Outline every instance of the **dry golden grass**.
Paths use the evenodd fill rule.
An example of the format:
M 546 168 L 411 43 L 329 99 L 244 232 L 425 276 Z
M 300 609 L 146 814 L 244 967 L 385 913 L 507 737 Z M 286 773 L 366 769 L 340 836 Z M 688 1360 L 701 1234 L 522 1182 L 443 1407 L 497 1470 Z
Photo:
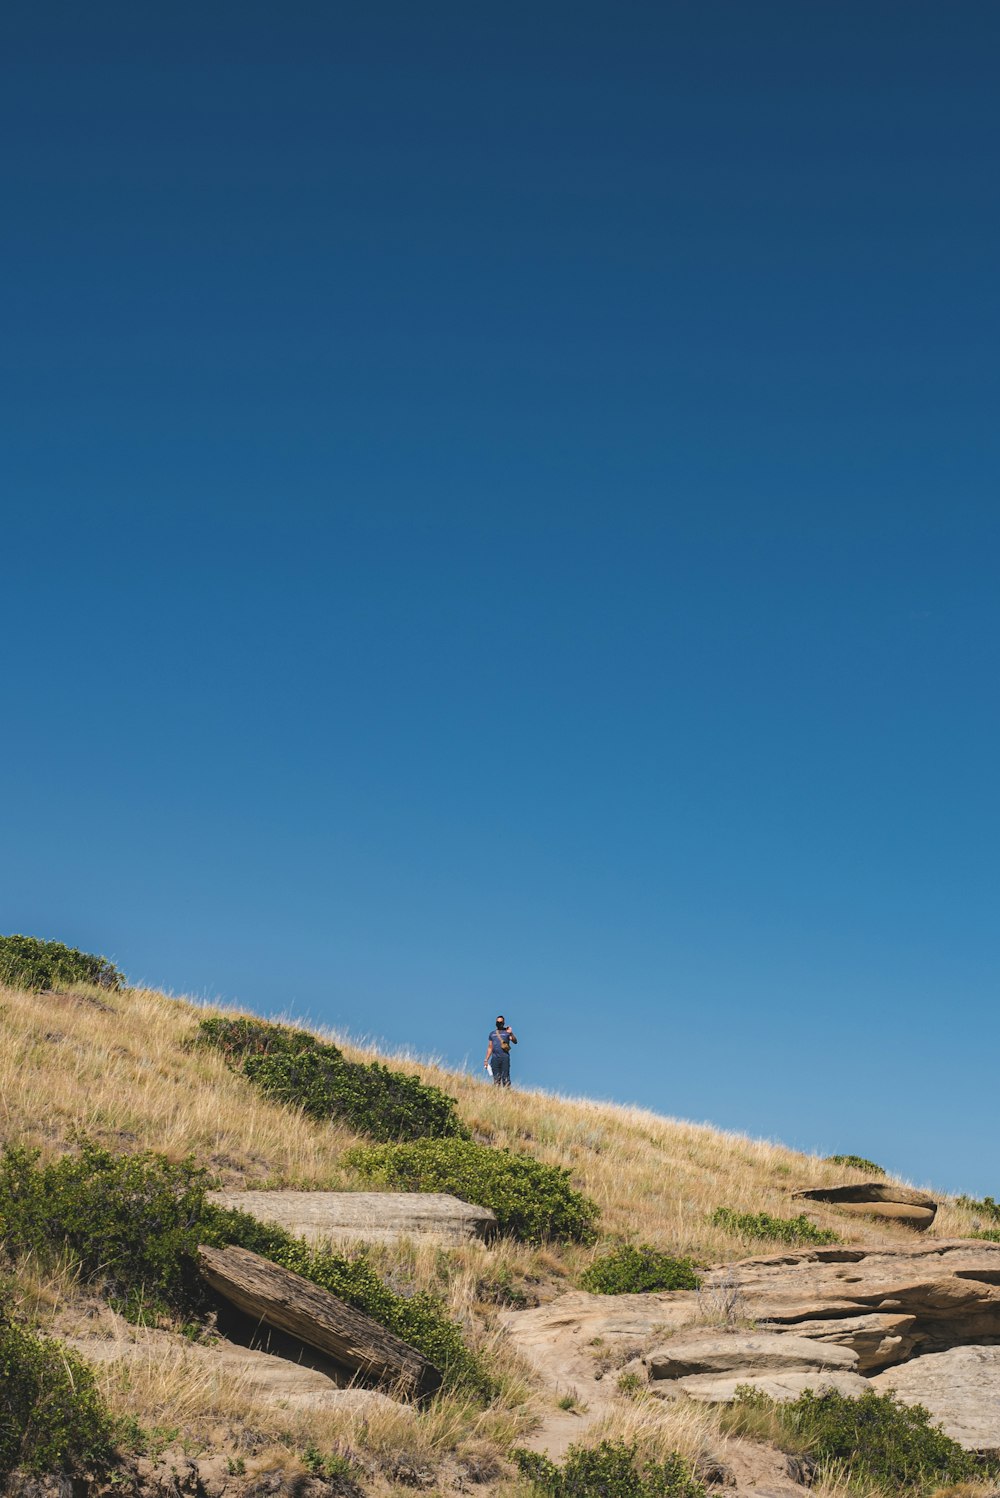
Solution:
M 0 1131 L 4 1138 L 56 1151 L 79 1132 L 122 1149 L 154 1148 L 176 1159 L 191 1153 L 228 1181 L 311 1186 L 338 1184 L 341 1178 L 337 1162 L 346 1144 L 356 1137 L 331 1125 L 321 1128 L 260 1098 L 209 1049 L 188 1048 L 202 1012 L 196 1006 L 149 991 L 130 990 L 123 994 L 36 995 L 0 988 Z
M 620 1441 L 635 1446 L 641 1460 L 663 1461 L 670 1453 L 677 1452 L 692 1464 L 717 1455 L 723 1446 L 717 1413 L 713 1407 L 690 1400 L 664 1401 L 648 1396 L 618 1402 L 587 1429 L 587 1445 L 605 1440 Z
M 355 1184 L 340 1161 L 357 1136 L 337 1124 L 318 1124 L 261 1097 L 213 1051 L 191 1045 L 206 1008 L 150 991 L 131 990 L 121 995 L 31 995 L 0 988 L 0 1136 L 53 1151 L 81 1132 L 123 1149 L 155 1148 L 174 1158 L 192 1153 L 226 1184 L 334 1189 Z M 866 1177 L 776 1144 L 656 1115 L 646 1110 L 516 1089 L 499 1091 L 478 1078 L 398 1056 L 392 1064 L 417 1073 L 458 1096 L 461 1115 L 478 1136 L 570 1169 L 575 1183 L 598 1202 L 605 1237 L 643 1238 L 671 1251 L 715 1262 L 766 1250 L 709 1224 L 716 1206 L 797 1216 L 802 1206 L 789 1198 L 793 1188 Z M 811 1203 L 808 1215 L 855 1241 L 907 1242 L 908 1230 L 849 1218 Z M 969 1211 L 945 1202 L 935 1225 L 935 1236 L 963 1236 L 973 1229 Z M 590 1255 L 580 1251 L 549 1256 L 549 1270 L 577 1270 Z M 539 1268 L 539 1256 L 512 1250 L 511 1263 L 527 1274 Z M 363 1060 L 375 1055 L 336 1037 L 348 1054 Z
M 445 1464 L 467 1460 L 501 1472 L 500 1455 L 525 1435 L 546 1405 L 500 1339 L 495 1311 L 511 1293 L 542 1299 L 569 1285 L 609 1239 L 638 1239 L 710 1263 L 768 1251 L 711 1225 L 716 1206 L 794 1217 L 801 1209 L 792 1189 L 866 1177 L 775 1144 L 632 1108 L 523 1090 L 498 1091 L 474 1075 L 458 1074 L 432 1062 L 396 1057 L 391 1061 L 456 1095 L 462 1118 L 478 1137 L 569 1169 L 575 1183 L 600 1205 L 603 1245 L 534 1248 L 506 1241 L 442 1248 L 420 1241 L 372 1248 L 372 1261 L 395 1289 L 425 1288 L 439 1295 L 502 1377 L 502 1394 L 486 1412 L 452 1395 L 422 1411 L 336 1412 L 264 1406 L 245 1380 L 208 1367 L 181 1344 L 167 1357 L 102 1362 L 98 1375 L 112 1405 L 151 1426 L 178 1428 L 189 1450 L 235 1447 L 235 1431 L 254 1430 L 256 1465 L 288 1460 L 310 1443 L 323 1451 L 364 1451 L 376 1492 L 390 1489 L 400 1461 L 413 1471 L 438 1474 Z M 262 1097 L 214 1051 L 194 1045 L 199 1019 L 213 1010 L 151 991 L 33 995 L 0 988 L 0 1139 L 58 1153 L 83 1134 L 121 1150 L 155 1149 L 177 1159 L 191 1154 L 225 1185 L 338 1189 L 360 1184 L 343 1165 L 343 1154 L 358 1136 L 338 1124 L 319 1124 Z M 694 1461 L 725 1443 L 718 1414 L 701 1406 L 622 1398 L 587 1429 L 587 1442 L 607 1436 L 633 1440 L 650 1456 L 677 1449 Z M 14 1280 L 21 1311 L 45 1329 L 72 1336 L 106 1334 L 106 1310 L 81 1296 L 71 1272 L 22 1263 Z M 808 1215 L 848 1239 L 872 1243 L 913 1241 L 907 1229 L 880 1226 L 810 1204 Z M 934 1236 L 966 1236 L 975 1221 L 966 1209 L 944 1202 Z M 333 1036 L 357 1060 L 375 1053 Z M 817 1495 L 840 1498 L 843 1490 L 829 1482 Z M 506 1471 L 505 1490 L 515 1495 L 523 1486 Z
M 256 1453 L 283 1448 L 292 1458 L 311 1446 L 323 1453 L 356 1451 L 387 1472 L 400 1464 L 434 1474 L 444 1461 L 461 1460 L 464 1456 L 509 1450 L 532 1421 L 525 1408 L 500 1399 L 487 1409 L 455 1397 L 440 1399 L 419 1413 L 411 1407 L 386 1400 L 353 1409 L 315 1408 L 306 1401 L 263 1399 L 251 1375 L 216 1368 L 200 1349 L 151 1339 L 118 1359 L 102 1359 L 94 1364 L 96 1380 L 111 1409 L 119 1416 L 137 1418 L 146 1430 L 166 1432 L 171 1440 L 180 1434 L 189 1455 L 222 1448 L 233 1452 L 250 1445 Z

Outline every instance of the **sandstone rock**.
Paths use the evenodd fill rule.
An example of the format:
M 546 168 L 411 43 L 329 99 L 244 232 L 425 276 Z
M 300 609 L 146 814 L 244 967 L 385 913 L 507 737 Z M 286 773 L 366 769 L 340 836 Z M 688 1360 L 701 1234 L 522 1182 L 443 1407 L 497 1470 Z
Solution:
M 1000 1346 L 963 1346 L 919 1357 L 877 1375 L 869 1381 L 881 1394 L 894 1389 L 903 1403 L 923 1405 L 947 1434 L 967 1448 L 985 1451 L 1000 1450 Z
M 727 1403 L 735 1400 L 738 1388 L 748 1388 L 783 1402 L 793 1400 L 807 1390 L 818 1393 L 830 1390 L 852 1397 L 860 1396 L 869 1386 L 869 1381 L 854 1372 L 835 1370 L 777 1371 L 765 1374 L 702 1374 L 670 1381 L 689 1398 L 706 1403 Z
M 686 1374 L 676 1379 L 653 1379 L 648 1386 L 653 1395 L 670 1398 L 731 1399 L 739 1383 L 760 1387 L 775 1397 L 793 1398 L 805 1388 L 825 1384 L 855 1395 L 871 1386 L 860 1371 L 883 1368 L 914 1352 L 935 1352 L 962 1343 L 1000 1341 L 1000 1244 L 977 1240 L 913 1240 L 904 1247 L 822 1247 L 745 1260 L 706 1272 L 703 1292 L 607 1296 L 571 1292 L 542 1307 L 503 1316 L 511 1342 L 553 1390 L 576 1388 L 589 1407 L 585 1418 L 558 1415 L 566 1427 L 556 1431 L 552 1419 L 529 1440 L 533 1448 L 558 1455 L 606 1412 L 616 1396 L 616 1374 L 639 1353 L 666 1369 L 685 1356 L 685 1348 L 710 1339 L 742 1336 L 708 1329 L 704 1320 L 726 1315 L 737 1323 L 757 1322 L 756 1336 L 808 1341 L 822 1353 L 837 1345 L 851 1354 L 851 1368 L 741 1369 Z M 762 1482 L 739 1471 L 738 1489 L 759 1490 Z M 892 1377 L 919 1363 L 891 1367 Z
M 734 1333 L 700 1337 L 693 1340 L 680 1336 L 647 1355 L 645 1361 L 653 1379 L 682 1379 L 694 1375 L 727 1373 L 737 1371 L 748 1375 L 766 1371 L 833 1369 L 850 1372 L 857 1370 L 857 1352 L 830 1342 L 817 1342 L 800 1335 L 773 1333 Z
M 705 1278 L 705 1294 L 722 1291 L 738 1316 L 767 1324 L 769 1330 L 796 1330 L 808 1323 L 811 1337 L 851 1344 L 857 1329 L 852 1318 L 874 1314 L 914 1318 L 904 1332 L 918 1351 L 939 1351 L 959 1343 L 988 1342 L 1000 1336 L 1000 1243 L 961 1239 L 926 1241 L 903 1248 L 825 1247 L 747 1260 L 710 1271 Z
M 844 1211 L 852 1214 L 879 1217 L 902 1223 L 921 1231 L 926 1230 L 934 1220 L 938 1203 L 927 1194 L 905 1186 L 884 1182 L 863 1183 L 796 1191 L 792 1194 L 796 1198 L 817 1201 L 836 1206 Z
M 905 1314 L 877 1312 L 828 1320 L 808 1320 L 795 1323 L 796 1334 L 818 1341 L 828 1341 L 853 1350 L 858 1356 L 857 1371 L 863 1374 L 902 1361 L 910 1355 L 916 1341 L 913 1331 L 917 1317 Z
M 340 1387 L 333 1376 L 320 1369 L 279 1356 L 224 1341 L 208 1345 L 192 1343 L 169 1332 L 135 1327 L 128 1337 L 65 1337 L 61 1341 L 90 1362 L 119 1363 L 131 1368 L 172 1365 L 195 1380 L 214 1376 L 231 1379 L 261 1404 L 303 1408 L 311 1407 L 361 1412 L 390 1408 L 399 1411 L 408 1408 L 376 1390 Z
M 597 1295 L 579 1291 L 565 1294 L 549 1304 L 529 1310 L 503 1313 L 501 1319 L 516 1350 L 553 1387 L 572 1385 L 587 1390 L 586 1399 L 606 1397 L 593 1388 L 595 1372 L 608 1368 L 621 1369 L 630 1359 L 643 1352 L 652 1341 L 697 1319 L 699 1302 L 697 1291 L 650 1294 Z
M 340 1242 L 347 1241 L 394 1242 L 404 1237 L 423 1237 L 446 1243 L 491 1236 L 496 1230 L 496 1216 L 490 1209 L 466 1203 L 443 1193 L 278 1191 L 220 1191 L 208 1193 L 209 1199 L 220 1206 L 240 1209 L 262 1221 L 279 1226 L 312 1242 Z

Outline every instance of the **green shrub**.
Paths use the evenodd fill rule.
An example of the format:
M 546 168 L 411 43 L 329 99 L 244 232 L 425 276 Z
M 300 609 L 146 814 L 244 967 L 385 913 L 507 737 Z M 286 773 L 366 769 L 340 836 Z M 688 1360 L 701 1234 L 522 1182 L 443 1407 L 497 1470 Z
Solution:
M 426 1139 L 404 1144 L 355 1147 L 344 1158 L 366 1178 L 393 1189 L 446 1193 L 493 1210 L 501 1230 L 530 1243 L 558 1239 L 591 1240 L 598 1211 L 596 1204 L 572 1187 L 568 1171 L 519 1154 L 470 1141 Z
M 1000 1205 L 990 1196 L 978 1199 L 963 1195 L 957 1198 L 957 1204 L 995 1223 L 1000 1224 Z
M 580 1283 L 583 1288 L 594 1293 L 607 1294 L 640 1293 L 656 1291 L 697 1290 L 701 1279 L 691 1258 L 675 1258 L 646 1244 L 622 1246 L 596 1259 L 581 1276 Z
M 827 1163 L 852 1168 L 876 1176 L 885 1176 L 885 1169 L 867 1158 L 852 1154 L 834 1154 L 825 1158 Z
M 790 1245 L 806 1244 L 825 1245 L 840 1242 L 838 1235 L 831 1230 L 820 1228 L 803 1214 L 793 1218 L 778 1218 L 766 1213 L 741 1213 L 724 1206 L 716 1209 L 711 1216 L 712 1224 L 740 1237 L 750 1240 L 771 1240 Z
M 31 1253 L 43 1260 L 67 1254 L 85 1280 L 100 1286 L 112 1304 L 134 1319 L 165 1316 L 188 1320 L 205 1316 L 214 1303 L 196 1268 L 197 1245 L 245 1247 L 315 1282 L 362 1311 L 422 1352 L 443 1373 L 445 1382 L 487 1397 L 493 1385 L 478 1359 L 465 1346 L 460 1327 L 448 1318 L 439 1302 L 429 1295 L 400 1296 L 388 1288 L 363 1256 L 351 1259 L 312 1247 L 276 1226 L 264 1224 L 242 1211 L 217 1207 L 206 1200 L 206 1173 L 189 1160 L 177 1164 L 151 1153 L 121 1157 L 85 1142 L 78 1153 L 43 1166 L 27 1151 L 8 1147 L 0 1161 L 0 1232 L 8 1252 L 16 1257 Z
M 0 1322 L 0 1479 L 15 1469 L 36 1473 L 70 1472 L 76 1475 L 105 1468 L 115 1459 L 118 1429 L 97 1392 L 90 1369 L 79 1357 L 55 1341 L 39 1339 L 17 1326 Z
M 380 1141 L 424 1138 L 468 1137 L 457 1115 L 455 1098 L 411 1075 L 395 1071 L 379 1063 L 358 1063 L 347 1060 L 339 1048 L 301 1030 L 262 1021 L 221 1017 L 202 1020 L 199 1031 L 204 1042 L 221 1049 L 228 1061 L 272 1099 L 298 1107 L 310 1117 L 320 1119 L 341 1118 L 357 1130 Z
M 106 958 L 69 948 L 60 943 L 19 935 L 0 936 L 0 980 L 12 987 L 33 990 L 55 989 L 77 983 L 89 983 L 108 989 L 120 990 L 124 984 L 123 974 Z
M 177 1165 L 153 1154 L 119 1155 L 84 1142 L 79 1152 L 39 1166 L 36 1153 L 9 1146 L 0 1159 L 0 1226 L 5 1246 L 13 1257 L 67 1253 L 88 1280 L 100 1281 L 109 1301 L 129 1316 L 189 1310 L 198 1304 L 201 1290 L 193 1259 L 201 1225 L 212 1210 L 205 1199 L 205 1175 L 190 1160 Z
M 854 1399 L 832 1391 L 817 1395 L 808 1390 L 792 1402 L 777 1403 L 758 1391 L 742 1389 L 730 1409 L 726 1426 L 739 1430 L 742 1415 L 744 1425 L 755 1426 L 761 1414 L 770 1416 L 781 1445 L 783 1435 L 790 1449 L 807 1452 L 819 1464 L 819 1476 L 845 1473 L 850 1484 L 895 1494 L 920 1491 L 930 1484 L 962 1482 L 984 1469 L 974 1456 L 931 1424 L 926 1408 L 901 1404 L 893 1393 L 878 1395 L 873 1389 Z
M 520 1471 L 545 1498 L 706 1498 L 706 1489 L 695 1477 L 686 1462 L 676 1453 L 662 1461 L 636 1462 L 636 1446 L 622 1442 L 604 1441 L 594 1448 L 571 1447 L 562 1468 L 538 1453 L 519 1450 L 512 1453 Z
M 1000 1229 L 974 1230 L 970 1236 L 976 1239 L 992 1242 L 1000 1242 Z

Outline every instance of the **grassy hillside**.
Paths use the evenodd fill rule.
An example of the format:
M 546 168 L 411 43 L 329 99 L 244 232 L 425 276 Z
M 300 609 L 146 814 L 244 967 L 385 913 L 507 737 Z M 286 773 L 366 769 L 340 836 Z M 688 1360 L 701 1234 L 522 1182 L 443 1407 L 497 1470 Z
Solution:
M 359 1137 L 339 1124 L 316 1123 L 259 1095 L 214 1052 L 194 1046 L 200 1017 L 215 1011 L 144 989 L 112 994 L 86 989 L 63 995 L 24 993 L 0 987 L 0 1136 L 56 1152 L 81 1132 L 114 1148 L 160 1150 L 174 1159 L 192 1153 L 227 1186 L 344 1189 L 360 1184 L 342 1164 L 344 1153 Z M 473 1076 L 395 1057 L 394 1067 L 416 1073 L 458 1097 L 461 1116 L 477 1136 L 571 1169 L 575 1181 L 599 1203 L 605 1236 L 641 1236 L 670 1249 L 715 1261 L 740 1255 L 744 1242 L 707 1221 L 717 1205 L 782 1216 L 800 1210 L 787 1199 L 794 1188 L 866 1178 L 863 1174 L 777 1145 L 631 1108 L 514 1089 L 502 1093 Z M 846 1221 L 834 1211 L 817 1205 L 810 1216 L 863 1242 L 894 1241 L 906 1232 Z M 969 1232 L 973 1218 L 959 1206 L 944 1206 L 934 1229 L 945 1237 Z M 369 1059 L 375 1054 L 344 1044 L 344 1051 L 354 1059 Z
M 369 1487 L 391 1489 L 419 1470 L 433 1486 L 475 1471 L 477 1481 L 518 1485 L 501 1459 L 538 1419 L 540 1395 L 503 1346 L 497 1323 L 498 1307 L 538 1302 L 575 1285 L 595 1258 L 620 1240 L 638 1240 L 706 1264 L 769 1251 L 710 1219 L 718 1206 L 788 1218 L 800 1212 L 788 1197 L 793 1188 L 866 1177 L 775 1145 L 631 1109 L 515 1089 L 504 1093 L 473 1077 L 396 1058 L 392 1063 L 457 1096 L 460 1118 L 475 1138 L 569 1169 L 573 1182 L 601 1208 L 599 1239 L 592 1244 L 469 1243 L 450 1251 L 412 1244 L 372 1249 L 371 1260 L 395 1290 L 439 1295 L 498 1381 L 499 1392 L 487 1410 L 457 1395 L 444 1396 L 423 1413 L 389 1410 L 379 1417 L 258 1408 L 239 1379 L 207 1369 L 199 1350 L 179 1335 L 144 1354 L 118 1316 L 64 1267 L 23 1262 L 7 1270 L 21 1317 L 64 1336 L 131 1340 L 129 1361 L 111 1358 L 98 1365 L 98 1382 L 116 1410 L 129 1412 L 190 1452 L 222 1449 L 229 1463 L 300 1465 L 307 1450 L 363 1452 Z M 292 1107 L 269 1101 L 214 1050 L 197 1044 L 199 1022 L 210 1010 L 151 991 L 80 988 L 59 995 L 0 988 L 0 1141 L 28 1145 L 52 1159 L 75 1149 L 82 1136 L 121 1153 L 155 1149 L 176 1162 L 192 1154 L 220 1186 L 344 1189 L 367 1186 L 344 1159 L 360 1138 L 342 1125 L 313 1121 Z M 657 1413 L 655 1434 L 644 1428 L 657 1450 L 673 1444 L 689 1454 L 707 1449 L 718 1430 L 717 1416 L 702 1409 Z M 907 1230 L 878 1227 L 818 1206 L 809 1217 L 854 1242 L 907 1241 Z M 969 1211 L 950 1203 L 939 1212 L 936 1235 L 965 1235 L 974 1225 Z M 643 1436 L 635 1412 L 622 1409 L 623 1432 Z M 249 1457 L 234 1455 L 247 1428 L 255 1432 Z M 367 1052 L 343 1045 L 351 1059 L 369 1059 Z

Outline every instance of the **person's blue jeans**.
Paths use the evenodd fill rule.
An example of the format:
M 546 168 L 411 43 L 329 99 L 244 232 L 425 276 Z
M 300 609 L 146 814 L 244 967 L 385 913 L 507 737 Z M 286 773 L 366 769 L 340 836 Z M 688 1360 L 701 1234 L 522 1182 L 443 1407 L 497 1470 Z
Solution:
M 493 1077 L 494 1085 L 510 1087 L 510 1052 L 502 1052 L 491 1055 L 490 1066 Z

